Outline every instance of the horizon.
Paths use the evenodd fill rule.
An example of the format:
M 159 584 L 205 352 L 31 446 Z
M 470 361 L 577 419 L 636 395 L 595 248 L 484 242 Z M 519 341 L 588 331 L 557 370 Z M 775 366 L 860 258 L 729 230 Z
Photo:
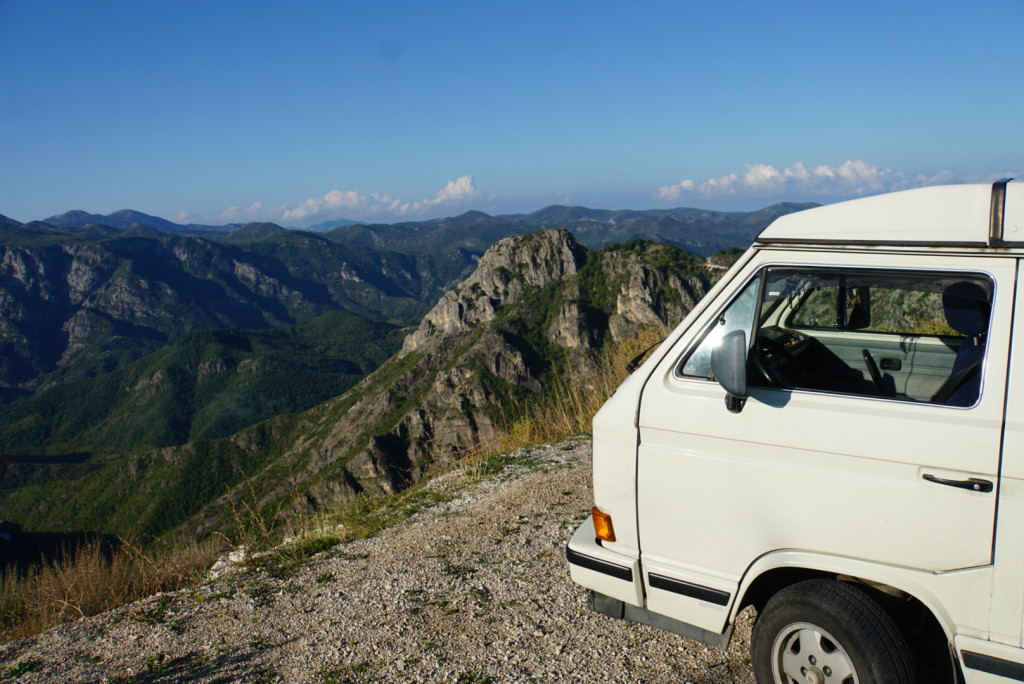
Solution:
M 425 222 L 456 218 L 468 214 L 479 213 L 491 218 L 513 218 L 527 216 L 558 207 L 583 209 L 593 211 L 626 212 L 668 211 L 693 210 L 726 213 L 750 213 L 767 209 L 784 204 L 810 204 L 819 206 L 824 203 L 809 201 L 792 201 L 786 200 L 764 205 L 757 205 L 750 209 L 714 209 L 685 205 L 668 207 L 628 208 L 607 208 L 591 207 L 575 204 L 550 204 L 530 211 L 493 214 L 471 207 L 458 212 L 422 219 L 406 219 L 394 221 L 367 221 L 351 219 L 343 217 L 310 223 L 304 226 L 287 225 L 271 221 L 255 221 L 212 223 L 208 224 L 198 223 L 181 223 L 169 218 L 138 209 L 124 208 L 103 214 L 81 209 L 72 209 L 42 218 L 34 218 L 25 222 L 0 210 L 0 216 L 13 220 L 25 225 L 35 222 L 45 223 L 49 220 L 59 218 L 78 213 L 96 217 L 108 217 L 125 212 L 131 212 L 163 220 L 184 227 L 191 225 L 198 225 L 216 227 L 243 226 L 255 223 L 271 223 L 287 230 L 308 230 L 312 227 L 323 224 L 345 221 L 351 224 L 372 225 L 392 225 L 406 223 Z
M 19 222 L 87 206 L 105 216 L 128 204 L 175 223 L 214 225 L 263 221 L 301 227 L 338 219 L 378 223 L 428 220 L 476 209 L 490 215 L 526 213 L 551 204 L 638 210 L 688 206 L 717 211 L 743 211 L 787 201 L 828 203 L 900 189 L 1023 175 L 1024 142 L 993 123 L 1024 105 L 1024 94 L 1004 75 L 1024 58 L 1016 28 L 1024 22 L 1024 2 L 999 0 L 967 10 L 952 2 L 777 6 L 740 2 L 723 5 L 657 2 L 639 7 L 582 3 L 496 5 L 406 3 L 399 7 L 312 1 L 304 4 L 186 1 L 169 5 L 109 0 L 83 5 L 44 1 L 0 4 L 0 158 L 0 206 Z

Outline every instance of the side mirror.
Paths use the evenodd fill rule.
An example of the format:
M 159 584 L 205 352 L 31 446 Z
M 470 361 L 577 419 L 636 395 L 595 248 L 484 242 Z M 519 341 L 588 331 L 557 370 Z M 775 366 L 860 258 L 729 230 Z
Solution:
M 747 396 L 746 367 L 747 342 L 744 330 L 733 330 L 722 337 L 720 344 L 712 350 L 711 361 L 713 377 L 726 391 L 726 406 L 730 412 L 738 413 L 743 409 Z

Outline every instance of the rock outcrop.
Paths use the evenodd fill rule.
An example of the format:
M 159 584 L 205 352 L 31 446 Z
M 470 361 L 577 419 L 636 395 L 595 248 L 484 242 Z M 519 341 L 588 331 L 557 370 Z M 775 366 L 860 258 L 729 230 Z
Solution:
M 542 288 L 576 274 L 585 261 L 586 250 L 568 231 L 556 229 L 528 235 L 506 238 L 496 243 L 487 251 L 470 277 L 455 289 L 444 295 L 436 306 L 425 316 L 417 330 L 407 337 L 402 350 L 403 354 L 437 343 L 452 335 L 464 332 L 476 326 L 495 320 L 499 309 L 514 303 L 526 288 Z
M 648 245 L 643 252 L 606 252 L 601 255 L 601 270 L 614 282 L 619 283 L 615 304 L 615 311 L 609 316 L 608 325 L 610 334 L 617 341 L 645 326 L 663 326 L 680 321 L 707 292 L 710 280 L 709 275 L 698 270 L 688 275 L 656 265 L 656 254 L 666 248 L 659 245 Z
M 493 324 L 526 292 L 543 289 L 575 275 L 585 262 L 586 249 L 565 230 L 555 230 L 500 240 L 483 256 L 475 272 L 459 286 L 445 295 L 406 339 L 402 352 L 389 365 L 410 368 L 356 403 L 333 428 L 323 446 L 318 449 L 305 470 L 318 473 L 348 456 L 343 479 L 361 490 L 391 494 L 422 475 L 436 462 L 497 438 L 498 422 L 511 394 L 518 392 L 537 393 L 543 390 L 537 355 L 519 336 Z M 396 419 L 386 432 L 370 435 L 365 447 L 357 446 L 368 439 L 354 425 L 366 425 L 382 415 Z M 314 485 L 306 501 L 319 501 L 322 487 Z M 335 487 L 324 484 L 333 496 Z

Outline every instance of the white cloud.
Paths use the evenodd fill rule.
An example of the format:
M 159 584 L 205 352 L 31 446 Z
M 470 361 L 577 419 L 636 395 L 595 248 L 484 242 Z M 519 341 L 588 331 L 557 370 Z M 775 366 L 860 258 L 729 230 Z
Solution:
M 332 190 L 320 198 L 311 198 L 300 204 L 289 208 L 284 208 L 280 218 L 287 222 L 297 222 L 316 217 L 329 210 L 340 208 L 350 209 L 357 208 L 365 201 L 365 197 L 357 191 L 346 191 Z
M 742 174 L 733 173 L 699 182 L 685 178 L 677 184 L 659 187 L 653 196 L 665 200 L 675 200 L 679 198 L 741 198 L 782 197 L 833 198 L 859 196 L 954 181 L 953 173 L 945 171 L 930 177 L 919 174 L 913 177 L 860 160 L 849 160 L 837 166 L 824 165 L 808 166 L 801 162 L 797 162 L 781 170 L 770 164 L 756 163 L 745 166 Z
M 445 201 L 458 201 L 465 198 L 472 198 L 478 193 L 473 186 L 472 176 L 467 175 L 459 178 L 455 181 L 450 180 L 444 188 L 437 193 L 437 199 Z
M 233 222 L 265 220 L 264 215 L 274 210 L 266 207 L 261 203 L 257 202 L 245 207 L 231 206 L 220 213 L 219 218 Z
M 329 206 L 351 207 L 356 206 L 363 200 L 362 196 L 356 191 L 344 191 L 333 190 L 324 196 L 325 203 Z
M 449 180 L 446 186 L 439 191 L 434 198 L 408 203 L 404 203 L 389 197 L 381 197 L 382 205 L 385 200 L 389 200 L 388 209 L 396 214 L 401 216 L 422 214 L 429 210 L 443 206 L 455 206 L 478 196 L 478 192 L 473 185 L 473 179 L 471 175 L 465 175 L 454 181 Z
M 480 196 L 471 175 L 466 175 L 450 181 L 431 198 L 410 202 L 403 201 L 386 194 L 373 193 L 367 194 L 354 190 L 331 190 L 321 197 L 312 197 L 300 203 L 268 207 L 260 203 L 255 203 L 247 207 L 232 206 L 221 212 L 218 218 L 232 222 L 251 221 L 272 221 L 290 224 L 308 224 L 338 218 L 388 220 L 393 218 L 422 216 L 441 208 L 457 208 Z

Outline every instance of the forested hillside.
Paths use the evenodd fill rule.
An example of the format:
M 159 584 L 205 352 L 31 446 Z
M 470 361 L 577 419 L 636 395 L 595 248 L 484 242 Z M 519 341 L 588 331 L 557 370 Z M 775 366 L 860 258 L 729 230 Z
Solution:
M 300 412 L 344 392 L 400 349 L 403 330 L 385 322 L 373 322 L 344 311 L 336 311 L 288 328 L 261 331 L 217 330 L 188 333 L 157 351 L 107 373 L 59 384 L 27 399 L 12 403 L 0 415 L 0 445 L 17 463 L 17 454 L 54 456 L 85 451 L 100 453 L 179 445 L 189 441 L 222 438 L 275 415 Z
M 88 236 L 66 233 L 50 226 L 0 227 L 0 399 L 13 399 L 65 381 L 91 377 L 116 369 L 193 331 L 216 329 L 267 329 L 291 326 L 332 311 L 345 310 L 373 320 L 406 324 L 417 321 L 439 297 L 471 271 L 475 256 L 459 249 L 417 256 L 340 244 L 316 235 L 278 229 L 245 228 L 219 242 L 201 238 L 166 235 L 138 226 L 120 231 L 99 227 L 87 228 Z

